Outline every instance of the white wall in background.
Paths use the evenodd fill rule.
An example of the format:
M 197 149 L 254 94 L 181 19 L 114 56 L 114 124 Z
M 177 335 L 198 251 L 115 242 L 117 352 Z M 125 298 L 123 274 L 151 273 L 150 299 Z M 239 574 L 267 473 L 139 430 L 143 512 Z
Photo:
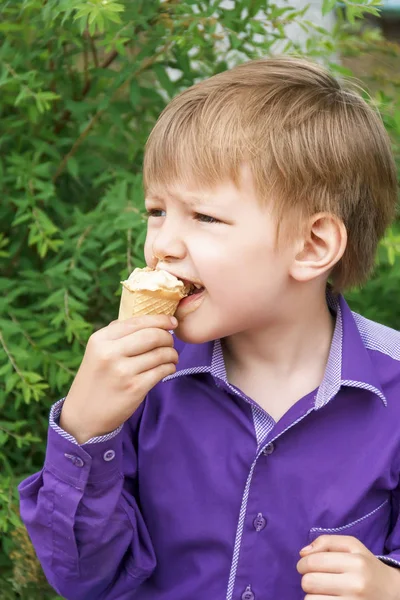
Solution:
M 329 31 L 334 25 L 335 19 L 332 12 L 324 17 L 322 15 L 322 0 L 275 0 L 275 3 L 279 6 L 289 6 L 297 9 L 301 9 L 309 5 L 309 8 L 304 18 L 310 21 L 315 25 L 323 27 Z M 302 45 L 306 43 L 307 35 L 301 27 L 294 23 L 286 26 L 287 38 Z M 235 4 L 234 0 L 222 0 L 221 6 L 225 8 L 233 8 Z

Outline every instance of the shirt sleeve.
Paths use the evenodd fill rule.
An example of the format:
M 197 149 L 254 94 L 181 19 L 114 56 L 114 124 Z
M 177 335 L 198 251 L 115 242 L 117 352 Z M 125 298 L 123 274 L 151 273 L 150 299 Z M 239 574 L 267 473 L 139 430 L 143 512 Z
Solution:
M 111 434 L 93 439 L 82 445 L 59 427 L 54 427 L 55 420 L 61 411 L 62 404 L 58 403 L 52 409 L 53 426 L 49 426 L 45 462 L 42 470 L 23 481 L 19 486 L 21 516 L 50 585 L 67 600 L 115 600 L 127 597 L 140 587 L 141 583 L 151 575 L 156 565 L 155 555 L 147 529 L 136 502 L 137 474 L 137 462 L 136 443 L 143 404 L 123 426 Z
M 392 510 L 392 525 L 391 530 L 386 542 L 385 549 L 386 551 L 384 555 L 377 556 L 379 559 L 391 566 L 400 568 L 400 483 L 399 486 L 392 494 L 391 506 Z

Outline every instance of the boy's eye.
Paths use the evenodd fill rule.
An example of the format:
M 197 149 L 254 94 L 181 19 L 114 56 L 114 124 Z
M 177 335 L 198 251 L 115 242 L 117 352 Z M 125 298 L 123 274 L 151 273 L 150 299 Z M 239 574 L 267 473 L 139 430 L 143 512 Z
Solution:
M 195 217 L 198 221 L 206 223 L 219 223 L 221 222 L 217 219 L 208 215 L 203 214 L 199 213 L 196 213 Z
M 203 214 L 199 213 L 195 213 L 194 218 L 199 221 L 205 223 L 219 223 L 218 219 L 215 218 L 208 215 Z M 146 211 L 146 215 L 148 218 L 153 217 L 165 217 L 166 215 L 166 211 L 161 209 L 149 209 Z
M 146 211 L 147 217 L 164 217 L 165 215 L 165 211 L 160 209 L 150 209 Z

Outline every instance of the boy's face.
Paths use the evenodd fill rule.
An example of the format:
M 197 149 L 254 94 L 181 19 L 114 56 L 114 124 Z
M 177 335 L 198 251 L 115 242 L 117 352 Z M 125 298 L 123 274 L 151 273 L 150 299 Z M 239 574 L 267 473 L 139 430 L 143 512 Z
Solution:
M 151 190 L 146 199 L 146 208 L 149 214 L 147 237 L 145 245 L 145 258 L 149 266 L 167 270 L 181 279 L 188 280 L 204 287 L 201 292 L 182 301 L 176 314 L 180 325 L 176 331 L 179 338 L 189 343 L 198 343 L 232 335 L 244 331 L 258 330 L 279 318 L 291 280 L 290 269 L 295 256 L 294 245 L 287 243 L 276 249 L 276 223 L 267 207 L 261 205 L 257 199 L 250 170 L 244 166 L 239 190 L 232 181 L 227 181 L 210 190 L 203 190 L 177 183 L 166 190 L 161 188 Z

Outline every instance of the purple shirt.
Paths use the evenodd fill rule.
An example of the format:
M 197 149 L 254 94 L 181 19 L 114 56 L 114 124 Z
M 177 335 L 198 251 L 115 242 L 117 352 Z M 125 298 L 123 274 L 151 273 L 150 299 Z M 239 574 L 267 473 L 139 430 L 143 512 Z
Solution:
M 220 341 L 196 345 L 177 343 L 180 356 L 178 370 L 155 387 L 140 408 L 118 431 L 81 445 L 57 426 L 62 400 L 53 406 L 44 469 L 20 483 L 21 513 L 51 586 L 69 600 L 304 600 L 300 576 L 296 569 L 300 549 L 323 533 L 355 536 L 383 561 L 400 568 L 400 333 L 352 313 L 342 297 L 330 303 L 338 316 L 324 379 L 318 389 L 297 401 L 277 423 L 252 400 L 227 381 Z

